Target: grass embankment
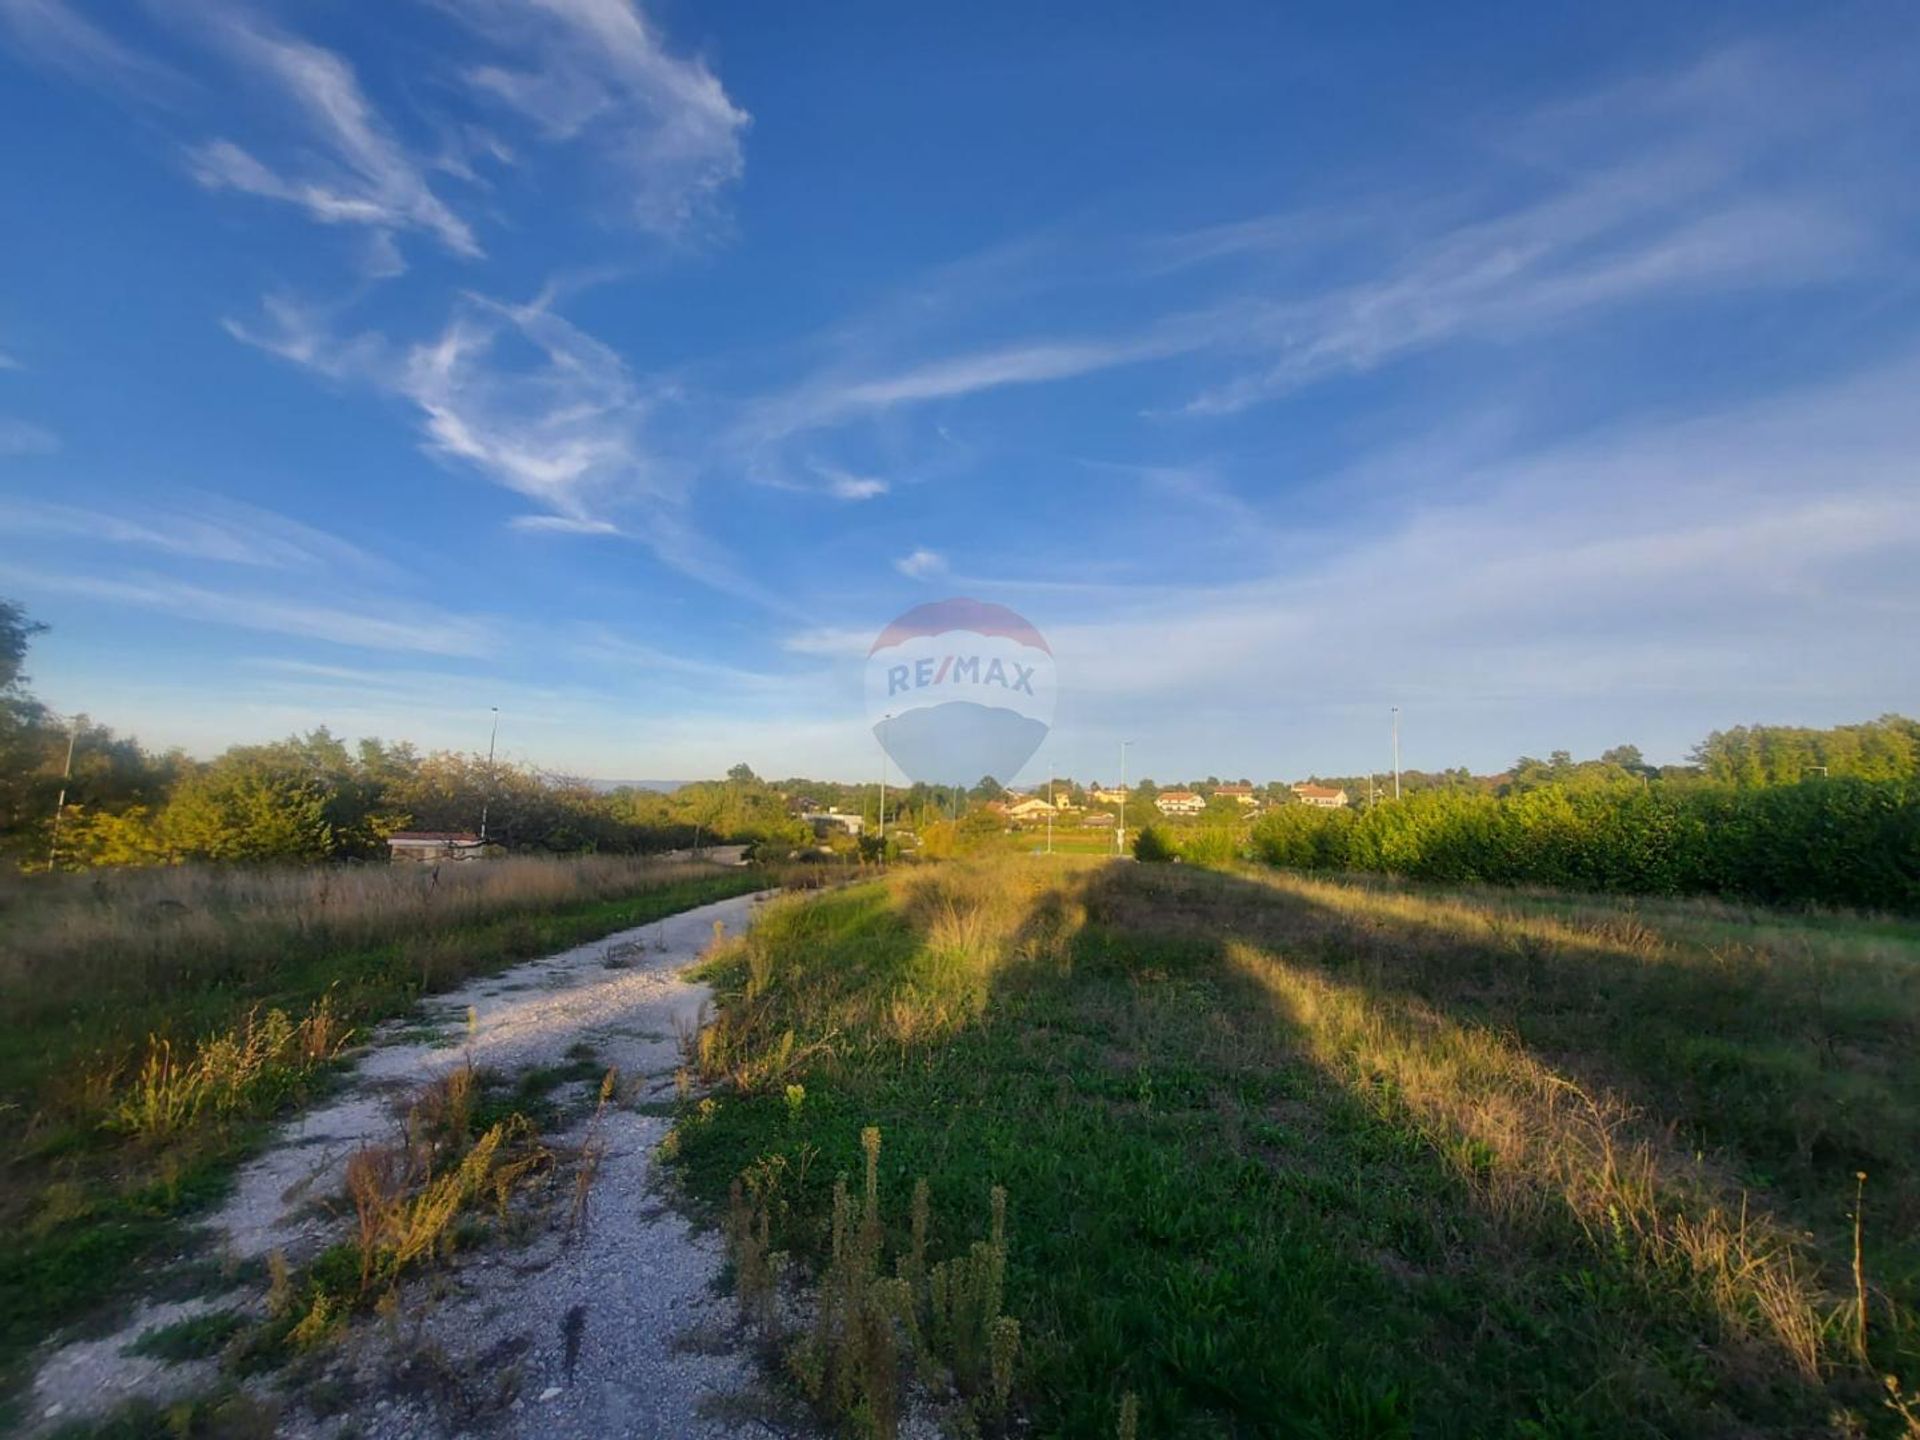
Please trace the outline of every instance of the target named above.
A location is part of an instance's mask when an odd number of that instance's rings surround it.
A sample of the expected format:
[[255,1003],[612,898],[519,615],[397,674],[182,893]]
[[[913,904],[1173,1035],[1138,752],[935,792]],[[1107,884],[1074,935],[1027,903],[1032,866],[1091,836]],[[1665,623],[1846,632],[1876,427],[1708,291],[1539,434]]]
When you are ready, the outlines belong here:
[[[688,1112],[677,1141],[689,1183],[717,1204],[744,1170],[770,1213],[768,1245],[822,1263],[835,1174],[860,1171],[862,1126],[882,1131],[879,1209],[901,1232],[917,1176],[931,1182],[929,1255],[964,1254],[992,1185],[1008,1189],[1006,1307],[1022,1331],[1014,1398],[1040,1434],[1111,1436],[1131,1392],[1141,1436],[1298,1435],[1912,1434],[1881,1377],[1920,1386],[1920,1065],[1920,927],[1795,918],[1716,905],[1437,892],[1279,875],[1021,858],[923,871],[775,907],[712,967],[723,1003],[703,1049],[719,1103]],[[1865,1337],[1853,1277],[1857,1171],[1864,1171]]]
[[0,968],[0,1396],[19,1380],[24,1353],[54,1330],[133,1288],[139,1263],[176,1232],[177,1220],[218,1196],[238,1161],[259,1143],[270,1122],[324,1081],[329,1061],[349,1035],[467,977],[770,884],[766,871],[607,858],[509,861],[457,866],[263,870],[189,869],[46,877],[16,884],[0,896],[6,938]]

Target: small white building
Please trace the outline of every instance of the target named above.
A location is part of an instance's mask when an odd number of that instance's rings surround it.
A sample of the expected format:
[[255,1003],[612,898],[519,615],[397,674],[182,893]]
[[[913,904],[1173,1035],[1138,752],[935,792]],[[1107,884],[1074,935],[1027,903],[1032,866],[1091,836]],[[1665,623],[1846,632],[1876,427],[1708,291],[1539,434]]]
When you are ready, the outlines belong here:
[[461,861],[480,858],[484,846],[478,835],[466,832],[398,831],[386,837],[391,860],[419,863],[440,863],[446,861]]
[[1345,808],[1349,802],[1346,792],[1341,789],[1303,782],[1289,787],[1302,802],[1322,808]]
[[861,815],[842,812],[835,807],[827,810],[804,813],[799,817],[812,827],[816,835],[822,835],[828,829],[838,828],[856,837],[863,833],[864,820]]
[[1195,792],[1183,790],[1160,791],[1156,798],[1155,803],[1162,813],[1168,815],[1192,815],[1204,812],[1206,800]]

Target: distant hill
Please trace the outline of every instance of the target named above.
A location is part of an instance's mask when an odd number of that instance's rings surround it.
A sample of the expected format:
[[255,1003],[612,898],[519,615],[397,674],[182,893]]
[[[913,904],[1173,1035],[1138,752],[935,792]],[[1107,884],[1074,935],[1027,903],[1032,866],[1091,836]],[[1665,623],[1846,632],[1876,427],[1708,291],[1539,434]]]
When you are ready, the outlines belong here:
[[692,782],[682,780],[634,779],[594,779],[586,782],[599,793],[607,793],[623,788],[646,790],[669,794]]

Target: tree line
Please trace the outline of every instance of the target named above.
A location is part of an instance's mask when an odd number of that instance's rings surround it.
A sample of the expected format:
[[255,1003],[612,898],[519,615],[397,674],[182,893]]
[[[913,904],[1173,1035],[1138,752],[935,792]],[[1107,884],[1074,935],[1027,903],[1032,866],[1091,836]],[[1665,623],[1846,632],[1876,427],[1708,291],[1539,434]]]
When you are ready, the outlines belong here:
[[1552,784],[1503,795],[1433,789],[1361,811],[1292,806],[1265,813],[1250,827],[1249,846],[1254,858],[1287,868],[1378,872],[1437,882],[1482,882],[1657,895],[1705,894],[1777,904],[1809,903],[1908,912],[1920,911],[1920,783],[1911,778],[1817,777],[1773,785],[1704,780],[1690,784]]
[[27,868],[165,863],[175,861],[351,860],[385,857],[387,835],[402,829],[474,833],[484,821],[489,842],[510,851],[636,853],[720,842],[798,846],[812,838],[780,793],[739,765],[725,779],[683,786],[670,794],[630,787],[607,790],[580,779],[460,753],[420,754],[412,745],[365,738],[351,745],[322,729],[277,743],[235,746],[205,763],[176,750],[157,754],[82,717],[63,721],[27,692],[22,666],[38,627],[13,603],[0,600],[0,854]]

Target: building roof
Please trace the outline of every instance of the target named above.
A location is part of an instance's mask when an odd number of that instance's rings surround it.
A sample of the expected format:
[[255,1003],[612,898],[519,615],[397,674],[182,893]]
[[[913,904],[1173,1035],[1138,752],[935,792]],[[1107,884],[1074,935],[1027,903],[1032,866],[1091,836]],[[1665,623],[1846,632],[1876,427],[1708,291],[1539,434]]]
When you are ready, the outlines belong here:
[[1171,800],[1176,802],[1195,801],[1201,801],[1202,797],[1194,792],[1185,790],[1165,790],[1158,792],[1157,800],[1162,802]]
[[1219,795],[1234,796],[1251,795],[1254,789],[1253,785],[1235,783],[1233,784],[1222,784],[1214,787],[1214,794]]
[[402,842],[444,844],[477,844],[481,838],[475,833],[465,832],[410,831],[394,831],[387,837],[389,843]]
[[1345,795],[1344,790],[1310,783],[1298,783],[1291,787],[1293,793],[1303,798],[1334,798]]

